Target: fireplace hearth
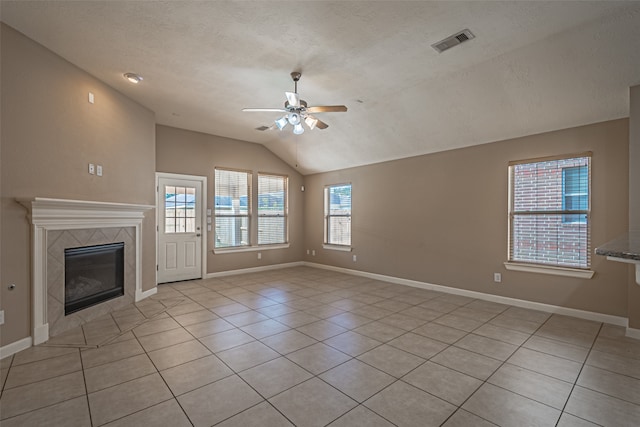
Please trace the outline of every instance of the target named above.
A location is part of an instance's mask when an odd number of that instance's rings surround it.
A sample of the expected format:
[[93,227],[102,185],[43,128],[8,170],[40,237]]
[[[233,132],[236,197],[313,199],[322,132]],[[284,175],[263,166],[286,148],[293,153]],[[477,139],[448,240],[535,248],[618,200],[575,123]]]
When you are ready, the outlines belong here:
[[65,316],[75,312],[102,302],[124,295],[124,242],[107,244],[64,249],[65,267]]

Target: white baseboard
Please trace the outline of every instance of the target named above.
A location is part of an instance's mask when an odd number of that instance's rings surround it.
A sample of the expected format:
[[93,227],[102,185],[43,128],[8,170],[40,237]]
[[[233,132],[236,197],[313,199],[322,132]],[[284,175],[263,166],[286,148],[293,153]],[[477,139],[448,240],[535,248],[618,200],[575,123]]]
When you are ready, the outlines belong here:
[[32,337],[27,337],[2,347],[0,347],[0,359],[3,359],[12,355],[18,352],[26,349],[32,346]]
[[640,329],[637,329],[628,327],[627,326],[625,335],[628,337],[640,340]]
[[46,342],[49,338],[49,327],[48,323],[45,323],[45,324],[35,327],[33,331],[33,345],[37,345]]
[[463,296],[493,302],[551,313],[564,315],[626,327],[628,324],[628,319],[623,317],[588,311],[523,300],[462,289],[416,281],[373,273],[307,262],[303,262],[305,266],[313,267],[328,270],[359,276],[392,283]]
[[135,301],[138,302],[153,295],[157,293],[158,290],[157,285],[151,289],[144,291],[136,290]]
[[209,279],[210,278],[222,277],[240,274],[252,273],[293,267],[304,266],[305,262],[300,261],[296,262],[277,264],[241,269],[224,271],[220,272],[208,273],[205,278]]

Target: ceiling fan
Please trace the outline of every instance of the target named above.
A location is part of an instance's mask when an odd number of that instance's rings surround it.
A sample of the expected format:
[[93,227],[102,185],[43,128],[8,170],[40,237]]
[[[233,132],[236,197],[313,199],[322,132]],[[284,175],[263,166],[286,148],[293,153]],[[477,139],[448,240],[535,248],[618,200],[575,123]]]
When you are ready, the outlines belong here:
[[297,85],[302,73],[293,71],[291,75],[294,85],[294,92],[285,92],[287,101],[285,103],[283,108],[244,108],[242,112],[279,112],[286,113],[281,117],[276,119],[274,124],[270,127],[261,127],[256,129],[261,130],[266,130],[271,129],[275,126],[280,130],[284,129],[288,123],[293,126],[293,133],[298,135],[304,133],[303,121],[310,129],[318,128],[325,129],[329,126],[322,121],[313,116],[312,113],[336,112],[347,112],[347,107],[343,105],[325,106],[316,106],[308,107],[307,102],[301,99],[297,91]]

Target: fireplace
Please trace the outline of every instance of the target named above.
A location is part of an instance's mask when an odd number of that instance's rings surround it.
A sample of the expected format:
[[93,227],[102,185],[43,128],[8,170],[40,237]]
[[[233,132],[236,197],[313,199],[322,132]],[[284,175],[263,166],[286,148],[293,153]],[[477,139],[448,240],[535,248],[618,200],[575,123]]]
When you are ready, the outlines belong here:
[[65,287],[65,315],[67,315],[102,302],[124,295],[124,242],[107,244],[64,249]]
[[[141,262],[142,246],[141,232],[145,211],[152,210],[155,205],[139,205],[119,203],[55,199],[37,197],[17,200],[27,209],[29,219],[32,225],[32,264],[32,344],[40,344],[55,336],[106,314],[123,308],[135,301],[139,301],[158,292],[156,287],[143,291],[142,286]],[[65,249],[109,244],[124,242],[124,295],[107,300],[67,315],[65,313]]]

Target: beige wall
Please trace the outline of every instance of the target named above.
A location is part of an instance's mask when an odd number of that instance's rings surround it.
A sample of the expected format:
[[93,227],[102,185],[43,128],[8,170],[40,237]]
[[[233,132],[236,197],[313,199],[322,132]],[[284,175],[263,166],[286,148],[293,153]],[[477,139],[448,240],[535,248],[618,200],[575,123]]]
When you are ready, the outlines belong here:
[[[225,253],[213,254],[214,232],[209,232],[208,237],[207,268],[210,273],[301,261],[303,238],[304,193],[301,191],[302,177],[299,173],[261,145],[195,132],[164,126],[157,126],[156,135],[156,172],[163,172],[203,176],[207,177],[207,207],[213,210],[214,180],[214,167],[248,170],[253,172],[253,188],[257,189],[257,172],[284,174],[289,177],[289,237],[290,247],[285,249],[261,250],[262,259],[258,261],[256,252]],[[250,227],[254,232],[252,237],[255,243],[257,220],[254,214]]]
[[[630,116],[629,155],[629,231],[640,232],[640,85],[630,88]],[[635,280],[635,266],[629,266],[628,303],[629,328],[640,329],[640,287]]]
[[[593,279],[587,280],[504,270],[507,254],[508,161],[592,150],[592,249],[626,232],[628,199],[628,120],[624,119],[591,125],[417,157],[305,177],[306,192],[305,205],[305,248],[316,250],[316,257],[304,255],[308,261],[515,298],[621,316],[627,313],[627,268],[598,256],[592,256],[592,266],[596,273]],[[323,189],[324,185],[352,182],[352,253],[323,250]],[[493,283],[493,272],[502,272],[502,283]],[[357,254],[357,262],[352,261],[352,254]]]
[[[1,307],[5,312],[5,323],[0,329],[2,346],[30,336],[30,231],[25,209],[15,202],[14,198],[44,197],[143,204],[154,204],[155,138],[155,120],[154,113],[134,102],[65,60],[2,23],[1,50],[1,116],[2,120],[1,133],[1,261],[0,284]],[[146,290],[155,286],[155,212],[151,211],[143,223],[142,268],[142,289]],[[87,173],[88,162],[104,166],[104,177],[98,177]],[[95,105],[87,103],[88,91],[95,93]],[[10,282],[18,285],[14,291],[6,290]]]

